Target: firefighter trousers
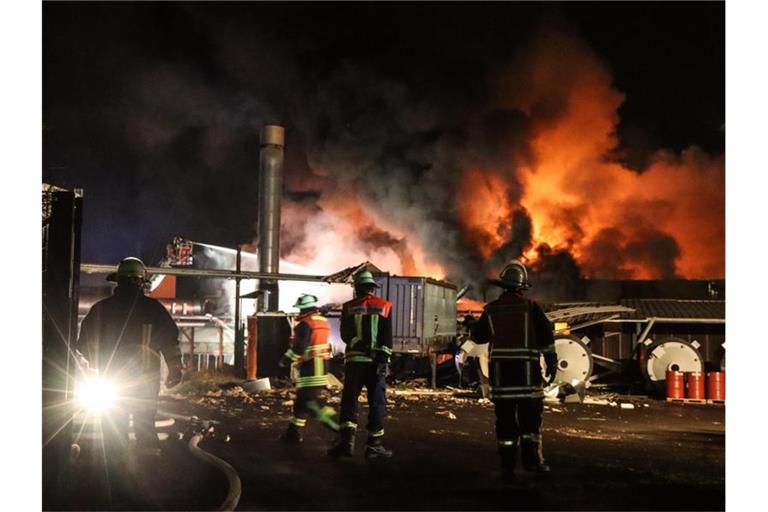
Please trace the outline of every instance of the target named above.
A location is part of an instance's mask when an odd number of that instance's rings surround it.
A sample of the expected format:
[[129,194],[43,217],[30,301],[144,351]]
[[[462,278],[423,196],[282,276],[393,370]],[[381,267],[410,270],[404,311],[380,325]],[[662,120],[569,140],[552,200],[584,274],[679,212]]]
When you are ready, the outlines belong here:
[[386,410],[386,385],[385,376],[377,373],[377,365],[372,362],[348,362],[345,366],[344,386],[342,394],[340,421],[341,428],[357,428],[358,398],[363,388],[366,387],[369,407],[368,422],[366,428],[372,438],[382,437],[384,432],[383,423]]
[[321,397],[321,393],[325,388],[325,386],[309,386],[296,389],[296,398],[294,402],[293,416],[289,422],[293,425],[300,428],[305,426],[308,418],[312,417],[315,418],[329,428],[333,428],[331,424],[333,413],[331,407],[325,407]]
[[523,464],[534,465],[543,462],[541,451],[541,432],[543,409],[543,398],[520,398],[518,399],[499,399],[495,400],[496,432],[499,452],[502,456],[514,450],[520,445],[522,449]]
[[159,446],[155,424],[157,409],[157,402],[160,386],[159,375],[148,375],[141,378],[123,391],[118,404],[108,413],[110,417],[110,435],[118,445],[125,445],[128,439],[130,416],[133,420],[133,430],[135,434],[137,446],[142,447],[155,448]]

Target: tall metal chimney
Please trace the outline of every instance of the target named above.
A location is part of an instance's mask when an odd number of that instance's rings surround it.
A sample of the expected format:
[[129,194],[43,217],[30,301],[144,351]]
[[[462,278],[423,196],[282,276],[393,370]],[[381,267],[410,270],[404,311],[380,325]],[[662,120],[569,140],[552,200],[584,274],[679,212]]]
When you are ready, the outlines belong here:
[[[281,198],[283,190],[284,127],[275,125],[267,125],[262,128],[261,134],[258,213],[258,246],[259,268],[261,272],[279,272],[280,218]],[[278,285],[276,281],[266,280],[261,280],[259,289],[265,292],[259,306],[259,311],[278,311]]]

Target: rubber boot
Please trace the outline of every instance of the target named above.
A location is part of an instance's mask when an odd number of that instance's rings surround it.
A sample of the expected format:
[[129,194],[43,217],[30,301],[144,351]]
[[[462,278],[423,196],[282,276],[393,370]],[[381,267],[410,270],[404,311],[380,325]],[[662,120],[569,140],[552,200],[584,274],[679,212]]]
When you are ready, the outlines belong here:
[[286,430],[280,437],[279,440],[284,443],[294,445],[300,444],[304,441],[299,427],[291,423]]
[[521,444],[523,466],[526,470],[542,474],[550,473],[550,467],[544,463],[543,457],[541,451],[541,445],[539,442],[525,441]]
[[365,458],[369,459],[384,458],[390,458],[393,456],[393,452],[387,449],[383,446],[381,437],[369,437],[366,447],[365,454]]
[[517,459],[517,446],[511,446],[509,447],[499,447],[500,462],[501,470],[501,478],[507,480],[515,478],[515,470]]
[[339,432],[339,437],[335,445],[330,448],[327,453],[332,457],[351,457],[354,452],[354,448],[355,428],[342,428]]

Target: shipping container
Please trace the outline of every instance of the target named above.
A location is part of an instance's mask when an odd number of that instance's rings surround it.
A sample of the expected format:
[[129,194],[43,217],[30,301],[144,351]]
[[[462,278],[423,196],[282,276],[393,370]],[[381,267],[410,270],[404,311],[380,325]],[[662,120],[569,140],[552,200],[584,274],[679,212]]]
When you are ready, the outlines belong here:
[[450,283],[425,277],[408,277],[383,274],[373,276],[380,288],[376,291],[377,295],[390,301],[393,305],[392,313],[393,335],[393,352],[398,353],[420,354],[425,355],[432,351],[438,351],[448,349],[456,338],[456,305],[457,287]]

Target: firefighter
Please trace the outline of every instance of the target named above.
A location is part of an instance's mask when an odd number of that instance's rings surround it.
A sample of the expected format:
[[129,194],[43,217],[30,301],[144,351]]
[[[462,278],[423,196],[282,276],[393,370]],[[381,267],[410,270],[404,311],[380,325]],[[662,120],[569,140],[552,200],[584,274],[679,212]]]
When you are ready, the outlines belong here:
[[514,259],[502,271],[499,279],[490,281],[504,290],[498,299],[487,304],[479,321],[472,326],[473,339],[478,343],[489,343],[491,398],[495,405],[497,444],[504,476],[513,476],[518,447],[520,448],[524,469],[546,474],[550,468],[543,461],[541,430],[543,407],[542,371],[540,361],[542,354],[545,359],[547,380],[551,380],[556,370],[557,360],[554,345],[552,326],[539,305],[522,295],[530,286],[525,265]]
[[365,458],[390,458],[394,453],[385,448],[382,443],[384,432],[383,422],[386,405],[386,380],[392,348],[391,303],[372,294],[378,286],[369,271],[360,271],[354,277],[355,298],[343,304],[341,322],[341,338],[346,343],[344,384],[341,403],[340,432],[337,442],[329,451],[329,456],[353,456],[355,435],[357,427],[358,397],[366,386],[369,406],[367,429],[368,435]]
[[320,394],[328,384],[327,363],[331,353],[329,341],[330,328],[327,319],[319,312],[316,295],[302,294],[297,300],[293,307],[300,310],[291,344],[278,365],[284,367],[293,363],[297,365],[299,374],[296,384],[297,389],[293,416],[290,420],[287,430],[281,435],[280,440],[288,444],[298,444],[304,441],[300,432],[305,426],[310,414],[314,413],[320,422],[331,429],[339,430],[333,419],[333,409],[322,405]]
[[170,389],[182,380],[182,364],[178,338],[178,328],[169,314],[161,303],[144,295],[144,289],[148,281],[146,267],[139,258],[129,257],[121,261],[116,272],[109,274],[106,280],[118,283],[112,296],[94,304],[82,322],[79,338],[75,347],[87,361],[89,369],[98,369],[102,378],[113,383],[117,389],[119,401],[111,412],[115,431],[111,433],[123,444],[127,441],[128,415],[132,413],[137,444],[143,454],[159,454],[159,445],[155,427],[155,419],[160,382],[161,353],[165,360],[169,371],[166,382]]

